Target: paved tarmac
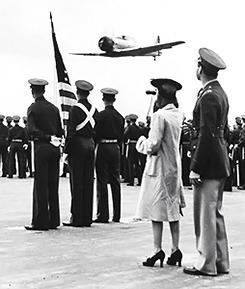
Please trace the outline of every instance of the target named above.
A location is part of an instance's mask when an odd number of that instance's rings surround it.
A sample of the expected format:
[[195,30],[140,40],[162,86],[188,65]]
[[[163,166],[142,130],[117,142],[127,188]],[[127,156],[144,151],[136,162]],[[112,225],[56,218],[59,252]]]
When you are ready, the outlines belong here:
[[[133,221],[140,187],[128,187],[122,183],[122,218],[121,223],[95,224],[90,228],[71,228],[62,226],[57,230],[43,232],[26,231],[23,226],[29,224],[31,220],[33,179],[12,179],[0,178],[0,288],[35,289],[78,289],[82,288],[95,289],[118,289],[131,288],[136,289],[189,288],[193,289],[200,288],[240,288],[245,288],[245,191],[239,191],[233,187],[233,192],[225,192],[224,199],[224,211],[228,233],[231,264],[231,271],[229,275],[222,275],[214,277],[184,275],[182,267],[165,265],[161,269],[158,263],[152,268],[142,266],[142,261],[153,252],[151,221]],[[188,207],[184,209],[184,217],[181,221],[181,237],[180,248],[184,255],[182,265],[191,266],[197,255],[193,229],[192,206],[192,190],[184,189]],[[69,221],[70,194],[68,178],[60,178],[60,204],[62,221]],[[168,224],[164,228],[164,234],[163,247],[168,258],[170,251],[170,234]]]

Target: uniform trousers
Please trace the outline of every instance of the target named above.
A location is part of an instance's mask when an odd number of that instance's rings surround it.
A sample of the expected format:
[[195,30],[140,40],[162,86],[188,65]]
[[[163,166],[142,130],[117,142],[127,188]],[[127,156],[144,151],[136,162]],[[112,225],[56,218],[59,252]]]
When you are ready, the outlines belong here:
[[71,215],[70,222],[79,226],[88,226],[92,224],[93,202],[94,173],[95,144],[93,138],[77,137],[73,140],[72,149],[69,153],[68,161],[69,167],[70,177],[71,199]]
[[19,178],[24,178],[26,177],[25,162],[24,151],[22,142],[16,142],[12,141],[10,147],[9,157],[8,161],[9,163],[9,176],[13,176],[13,173],[14,175],[16,171],[15,156],[16,154],[17,156],[18,166],[18,170]]
[[32,175],[32,159],[31,161],[32,155],[32,151],[31,142],[28,142],[28,148],[24,151],[25,163],[25,168],[26,172],[28,169],[31,177]]
[[60,151],[59,147],[55,147],[47,142],[35,142],[34,149],[34,167],[35,171],[34,178],[33,201],[33,214],[32,225],[37,228],[43,229],[47,229],[59,226],[60,224],[59,198],[58,194],[59,184],[59,169]]
[[96,164],[97,186],[97,218],[101,221],[106,223],[109,219],[109,214],[108,191],[108,184],[110,184],[112,194],[113,210],[113,221],[118,222],[120,221],[121,211],[121,198],[120,175],[120,149],[117,143],[103,143],[98,145],[96,157]]
[[224,273],[229,271],[229,262],[228,245],[226,232],[224,218],[221,211],[223,198],[223,190],[225,182],[225,179],[204,179],[202,184],[198,186],[194,186],[194,203],[193,201],[194,209],[194,223],[196,239],[196,244],[199,255],[194,267],[198,270],[209,275],[215,275],[218,273]]
[[141,183],[142,176],[142,172],[140,164],[140,155],[136,149],[136,143],[129,143],[128,146],[128,151],[129,169],[129,184],[133,185],[135,176],[136,174],[138,181],[139,186]]
[[7,174],[7,152],[8,154],[7,150],[7,146],[4,142],[2,145],[0,142],[0,156],[2,163],[2,176],[6,176]]

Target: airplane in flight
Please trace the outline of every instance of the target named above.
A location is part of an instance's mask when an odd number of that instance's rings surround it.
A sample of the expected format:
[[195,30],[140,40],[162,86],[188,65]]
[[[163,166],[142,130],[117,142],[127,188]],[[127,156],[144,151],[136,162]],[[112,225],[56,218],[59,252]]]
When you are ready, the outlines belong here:
[[112,37],[104,36],[99,40],[98,45],[100,49],[105,52],[99,53],[69,53],[73,55],[94,56],[115,57],[138,56],[153,56],[156,61],[156,57],[161,55],[161,49],[169,49],[177,45],[185,43],[184,41],[179,41],[167,43],[160,43],[160,37],[158,36],[155,44],[147,46],[140,47],[137,43],[135,39],[131,37],[123,35],[119,37]]

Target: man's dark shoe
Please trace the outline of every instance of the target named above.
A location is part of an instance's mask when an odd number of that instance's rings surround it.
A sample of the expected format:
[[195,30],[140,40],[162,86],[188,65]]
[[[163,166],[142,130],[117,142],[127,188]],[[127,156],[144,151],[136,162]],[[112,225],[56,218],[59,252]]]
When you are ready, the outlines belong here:
[[82,224],[78,224],[71,222],[63,222],[63,226],[76,227],[83,227],[83,225]]
[[117,219],[112,219],[113,222],[118,223],[121,221]]
[[194,267],[191,268],[185,267],[183,270],[184,273],[192,275],[201,276],[199,275],[206,276],[216,276],[214,275],[210,275],[202,272],[198,270]]
[[30,225],[32,226],[24,226],[26,230],[41,231],[48,231],[48,229],[46,228],[40,228]]
[[94,222],[92,223],[109,223],[109,221],[108,220],[104,220],[96,219],[92,221]]
[[134,186],[134,184],[132,183],[128,183],[127,186]]
[[225,272],[218,271],[218,274],[229,274],[229,271],[225,271]]
[[58,226],[49,226],[49,229],[54,230],[58,229]]
[[242,186],[238,186],[237,189],[241,190],[245,190],[245,186],[243,184]]

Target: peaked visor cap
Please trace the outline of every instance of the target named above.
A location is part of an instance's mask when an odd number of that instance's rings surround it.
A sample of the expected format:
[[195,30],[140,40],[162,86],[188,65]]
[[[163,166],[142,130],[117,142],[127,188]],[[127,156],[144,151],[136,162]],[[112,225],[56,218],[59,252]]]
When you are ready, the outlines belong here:
[[83,80],[77,80],[75,83],[76,87],[81,90],[88,91],[94,90],[92,89],[94,88],[92,84],[87,81]]
[[161,78],[156,78],[158,79],[153,79],[151,80],[151,84],[155,87],[159,89],[160,88],[164,88],[164,86],[169,87],[169,86],[175,89],[176,91],[181,89],[182,87],[182,85],[176,81],[172,80],[173,79]]
[[6,120],[10,122],[13,120],[12,116],[6,116]]
[[199,54],[200,56],[198,60],[199,64],[205,67],[209,70],[213,71],[217,71],[221,69],[225,69],[226,68],[226,64],[225,63],[220,56],[213,51],[207,48],[200,48],[199,50]]
[[4,120],[5,116],[4,115],[0,115],[0,120]]
[[101,89],[101,92],[104,94],[110,95],[114,95],[118,94],[118,91],[116,89],[110,88],[105,88]]
[[138,118],[139,117],[135,114],[130,114],[129,117],[131,120],[137,120]]
[[43,86],[48,85],[48,81],[42,79],[36,78],[32,78],[34,79],[29,79],[28,82],[33,86]]
[[16,115],[14,115],[13,118],[14,121],[19,121],[20,120],[20,116]]

